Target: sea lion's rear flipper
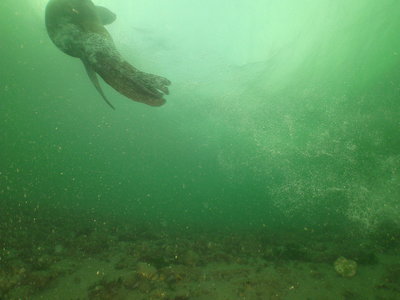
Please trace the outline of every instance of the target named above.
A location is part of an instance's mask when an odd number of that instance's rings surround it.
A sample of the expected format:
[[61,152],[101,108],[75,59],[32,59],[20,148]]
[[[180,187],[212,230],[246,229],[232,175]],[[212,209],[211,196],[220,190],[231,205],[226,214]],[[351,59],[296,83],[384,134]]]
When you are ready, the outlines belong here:
[[96,56],[97,62],[93,67],[98,74],[102,77],[104,81],[120,93],[135,101],[144,103],[151,106],[161,106],[166,102],[163,96],[169,94],[168,87],[167,87],[171,82],[166,78],[156,75],[150,74],[140,71],[121,58],[104,55]]
[[108,25],[112,23],[116,20],[116,14],[115,14],[108,9],[104,7],[100,6],[96,6],[96,11],[98,16],[100,20],[103,25]]
[[86,60],[82,59],[82,61],[85,67],[87,73],[91,81],[95,87],[96,89],[105,101],[111,108],[115,110],[115,108],[106,97],[100,86],[97,76],[95,72],[88,62]]

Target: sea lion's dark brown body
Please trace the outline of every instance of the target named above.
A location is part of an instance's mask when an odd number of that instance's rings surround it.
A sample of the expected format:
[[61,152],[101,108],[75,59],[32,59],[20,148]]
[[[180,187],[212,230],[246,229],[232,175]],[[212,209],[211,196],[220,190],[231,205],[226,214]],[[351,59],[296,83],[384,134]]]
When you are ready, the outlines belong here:
[[96,73],[100,75],[109,85],[122,94],[135,101],[141,102],[153,106],[159,106],[165,103],[163,96],[168,93],[167,85],[171,84],[166,78],[140,71],[124,60],[117,50],[110,35],[103,25],[95,6],[90,0],[50,0],[46,8],[46,28],[51,39],[58,48],[68,55],[81,59],[85,66],[89,76],[96,87],[102,95],[104,99],[108,102],[101,90],[97,80]]

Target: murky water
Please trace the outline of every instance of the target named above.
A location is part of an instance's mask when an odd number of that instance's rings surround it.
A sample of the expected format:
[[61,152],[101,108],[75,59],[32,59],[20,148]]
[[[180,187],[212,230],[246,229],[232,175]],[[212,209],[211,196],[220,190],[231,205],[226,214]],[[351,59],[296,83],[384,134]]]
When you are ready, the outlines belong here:
[[[155,108],[127,99],[102,82],[103,90],[116,108],[112,111],[96,92],[79,60],[63,54],[49,41],[44,24],[44,0],[15,1],[3,0],[0,4],[0,148],[0,244],[3,251],[0,261],[0,298],[16,299],[1,281],[16,264],[29,271],[33,264],[29,257],[42,257],[33,250],[40,246],[51,250],[48,255],[58,255],[54,249],[68,249],[80,242],[79,229],[98,225],[96,220],[102,220],[104,226],[113,222],[143,230],[177,236],[197,233],[200,227],[205,240],[214,239],[203,232],[216,231],[237,238],[237,244],[251,231],[262,249],[276,235],[287,237],[269,254],[263,254],[263,259],[285,256],[281,245],[292,241],[303,246],[306,241],[330,245],[328,241],[359,238],[376,255],[398,250],[400,246],[400,37],[400,2],[391,0],[377,1],[265,1],[152,1],[100,0],[95,4],[106,6],[117,14],[117,21],[107,26],[118,49],[131,64],[144,71],[164,76],[171,80],[170,93],[164,106]],[[286,259],[305,259],[296,247]],[[326,262],[345,254],[333,251]],[[207,265],[207,258],[191,258],[195,260]],[[112,234],[107,230],[102,239],[108,240]],[[70,231],[69,242],[60,241]],[[316,262],[316,257],[308,255],[306,260]],[[358,255],[344,251],[355,260]],[[217,251],[228,251],[229,245]]]

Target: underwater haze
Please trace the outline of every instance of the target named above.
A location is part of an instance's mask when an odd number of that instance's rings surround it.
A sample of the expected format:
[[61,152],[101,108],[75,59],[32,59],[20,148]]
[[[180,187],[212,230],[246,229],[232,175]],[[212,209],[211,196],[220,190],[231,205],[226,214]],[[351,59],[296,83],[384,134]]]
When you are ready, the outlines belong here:
[[[400,2],[395,0],[334,1],[328,0],[221,0],[217,1],[169,0],[97,0],[95,4],[107,7],[117,15],[117,20],[107,27],[118,49],[131,64],[141,70],[166,77],[172,82],[166,104],[160,107],[150,107],[126,98],[101,81],[102,88],[117,110],[110,109],[92,85],[80,61],[61,52],[48,38],[44,22],[45,0],[2,0],[0,4],[0,147],[0,221],[4,231],[21,231],[18,222],[25,223],[26,237],[34,230],[27,224],[43,217],[48,225],[58,223],[60,219],[86,220],[91,224],[97,220],[139,224],[158,232],[224,231],[225,237],[239,233],[272,232],[330,232],[331,236],[352,235],[368,239],[379,236],[372,244],[383,243],[382,249],[400,249]],[[14,237],[2,237],[2,250],[12,248],[19,239],[16,232]],[[249,296],[240,299],[307,299],[299,297],[275,298]],[[204,299],[193,294],[185,298],[175,295],[163,299]],[[5,299],[15,299],[10,288],[3,290]],[[161,275],[162,265],[146,261],[154,266]],[[117,299],[96,297],[91,294],[90,299]],[[331,263],[343,253],[336,253]],[[229,299],[215,295],[213,299]],[[193,250],[201,257],[200,250]]]

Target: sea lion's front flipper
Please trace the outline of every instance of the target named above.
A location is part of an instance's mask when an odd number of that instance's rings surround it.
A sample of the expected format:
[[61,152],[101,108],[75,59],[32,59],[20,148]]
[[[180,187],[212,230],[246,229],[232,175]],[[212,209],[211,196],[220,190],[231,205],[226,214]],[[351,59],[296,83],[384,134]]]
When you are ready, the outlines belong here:
[[112,23],[116,20],[116,14],[115,14],[108,9],[102,6],[96,6],[95,5],[97,14],[100,20],[103,25],[108,25]]
[[115,108],[106,97],[102,90],[98,80],[97,76],[95,72],[88,62],[86,60],[82,59],[82,61],[85,67],[87,73],[91,81],[95,87],[96,89],[105,101],[111,108],[115,110]]

